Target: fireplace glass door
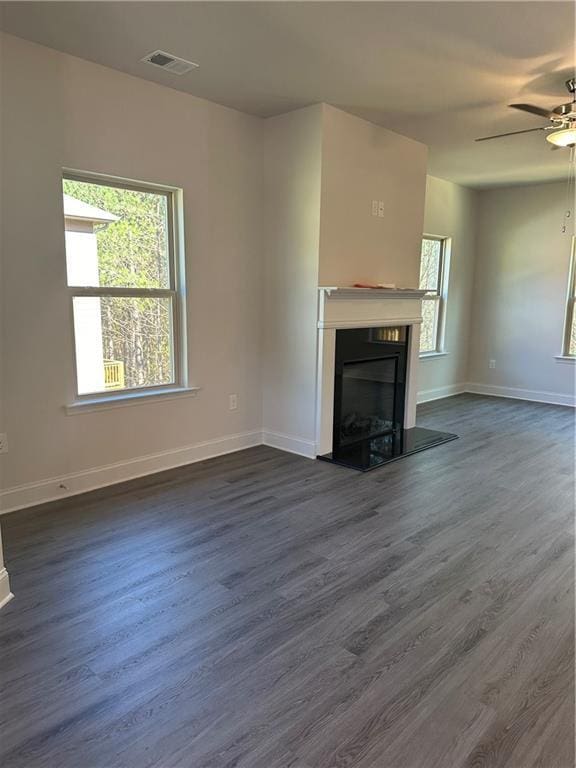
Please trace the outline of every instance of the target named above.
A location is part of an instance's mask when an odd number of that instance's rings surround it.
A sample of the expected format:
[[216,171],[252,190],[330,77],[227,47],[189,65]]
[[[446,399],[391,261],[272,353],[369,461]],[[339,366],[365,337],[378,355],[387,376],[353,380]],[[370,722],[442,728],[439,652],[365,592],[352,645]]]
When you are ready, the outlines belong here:
[[399,428],[397,409],[398,355],[375,359],[345,362],[342,366],[342,371],[339,383],[341,390],[339,399],[340,413],[337,420],[339,424],[338,447],[343,448],[357,442],[390,434]]
[[405,404],[405,387],[407,360],[408,327],[397,326],[380,328],[338,329],[336,335],[334,393],[333,445],[332,456],[333,460],[350,465],[370,466],[381,461],[397,448],[402,436]]

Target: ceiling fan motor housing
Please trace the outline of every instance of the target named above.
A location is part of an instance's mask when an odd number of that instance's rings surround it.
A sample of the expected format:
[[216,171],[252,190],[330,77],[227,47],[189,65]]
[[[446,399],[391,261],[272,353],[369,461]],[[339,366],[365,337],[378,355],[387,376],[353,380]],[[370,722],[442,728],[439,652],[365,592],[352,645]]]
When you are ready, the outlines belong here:
[[559,106],[554,109],[553,112],[560,117],[565,118],[572,119],[576,119],[576,101],[573,101]]

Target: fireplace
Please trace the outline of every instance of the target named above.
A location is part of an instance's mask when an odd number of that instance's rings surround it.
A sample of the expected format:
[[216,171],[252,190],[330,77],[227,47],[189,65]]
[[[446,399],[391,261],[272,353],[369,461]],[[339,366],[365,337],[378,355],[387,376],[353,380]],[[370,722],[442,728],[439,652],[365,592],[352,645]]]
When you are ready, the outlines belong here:
[[[324,310],[320,326],[319,392],[319,447],[326,445],[325,451],[318,451],[318,458],[362,471],[366,471],[433,446],[456,439],[456,435],[415,426],[415,369],[417,364],[419,319],[410,317],[408,310],[413,308],[406,302],[404,308],[387,297],[381,309],[384,324],[359,326],[358,315],[363,311],[367,317],[373,314],[376,301],[362,297],[351,299],[347,290],[345,304],[343,298],[335,299],[332,317]],[[406,323],[391,324],[389,319],[393,311],[390,307],[396,308],[397,317],[406,317]]]
[[407,327],[342,329],[336,332],[334,400],[333,454],[344,455],[354,450],[358,444],[392,435],[402,428],[404,417],[404,406],[407,340],[409,331]]

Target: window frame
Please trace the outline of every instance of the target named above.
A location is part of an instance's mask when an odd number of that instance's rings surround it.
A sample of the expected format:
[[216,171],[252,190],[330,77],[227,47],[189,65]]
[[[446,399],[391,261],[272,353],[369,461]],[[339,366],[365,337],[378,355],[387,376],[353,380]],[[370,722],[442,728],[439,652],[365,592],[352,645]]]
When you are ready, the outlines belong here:
[[571,360],[576,360],[576,353],[570,354],[570,345],[572,326],[575,318],[576,304],[576,236],[572,236],[567,289],[565,306],[562,351],[561,357]]
[[419,358],[432,358],[438,356],[442,356],[447,354],[445,346],[446,316],[448,293],[449,272],[451,249],[451,237],[423,234],[422,241],[427,240],[435,241],[440,243],[440,250],[438,276],[436,288],[434,292],[429,292],[422,298],[422,302],[427,301],[432,301],[437,303],[438,321],[437,323],[435,345],[432,350],[423,351],[419,348]]
[[[126,179],[64,168],[61,175],[62,182],[68,180],[162,195],[166,197],[167,211],[169,288],[141,288],[94,286],[69,286],[66,279],[72,331],[72,353],[74,384],[74,401],[72,406],[112,403],[196,389],[188,387],[186,352],[185,288],[182,225],[182,189],[153,183],[138,182]],[[142,297],[171,299],[172,371],[172,382],[148,386],[124,388],[119,390],[79,393],[76,348],[76,331],[74,317],[74,300],[78,297]]]

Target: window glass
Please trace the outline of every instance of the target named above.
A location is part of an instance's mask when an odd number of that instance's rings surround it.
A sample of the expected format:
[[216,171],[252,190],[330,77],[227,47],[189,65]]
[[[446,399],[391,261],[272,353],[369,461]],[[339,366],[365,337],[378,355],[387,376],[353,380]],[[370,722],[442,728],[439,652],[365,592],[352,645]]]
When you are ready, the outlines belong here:
[[144,288],[170,288],[168,228],[168,195],[87,182],[65,179],[63,183],[66,234],[68,285]]
[[443,290],[442,282],[445,277],[445,240],[436,238],[424,238],[422,242],[421,255],[419,289],[429,291],[422,301],[422,319],[420,338],[420,353],[425,354],[440,351],[442,345],[440,317],[444,307],[445,297]]
[[424,239],[422,242],[419,289],[437,292],[439,289],[442,243],[440,240]]
[[171,193],[81,180],[63,178],[63,200],[68,284],[72,299],[78,395],[112,393],[116,391],[162,387],[176,383],[177,309],[178,296],[174,283],[175,270],[170,233],[173,227]]

